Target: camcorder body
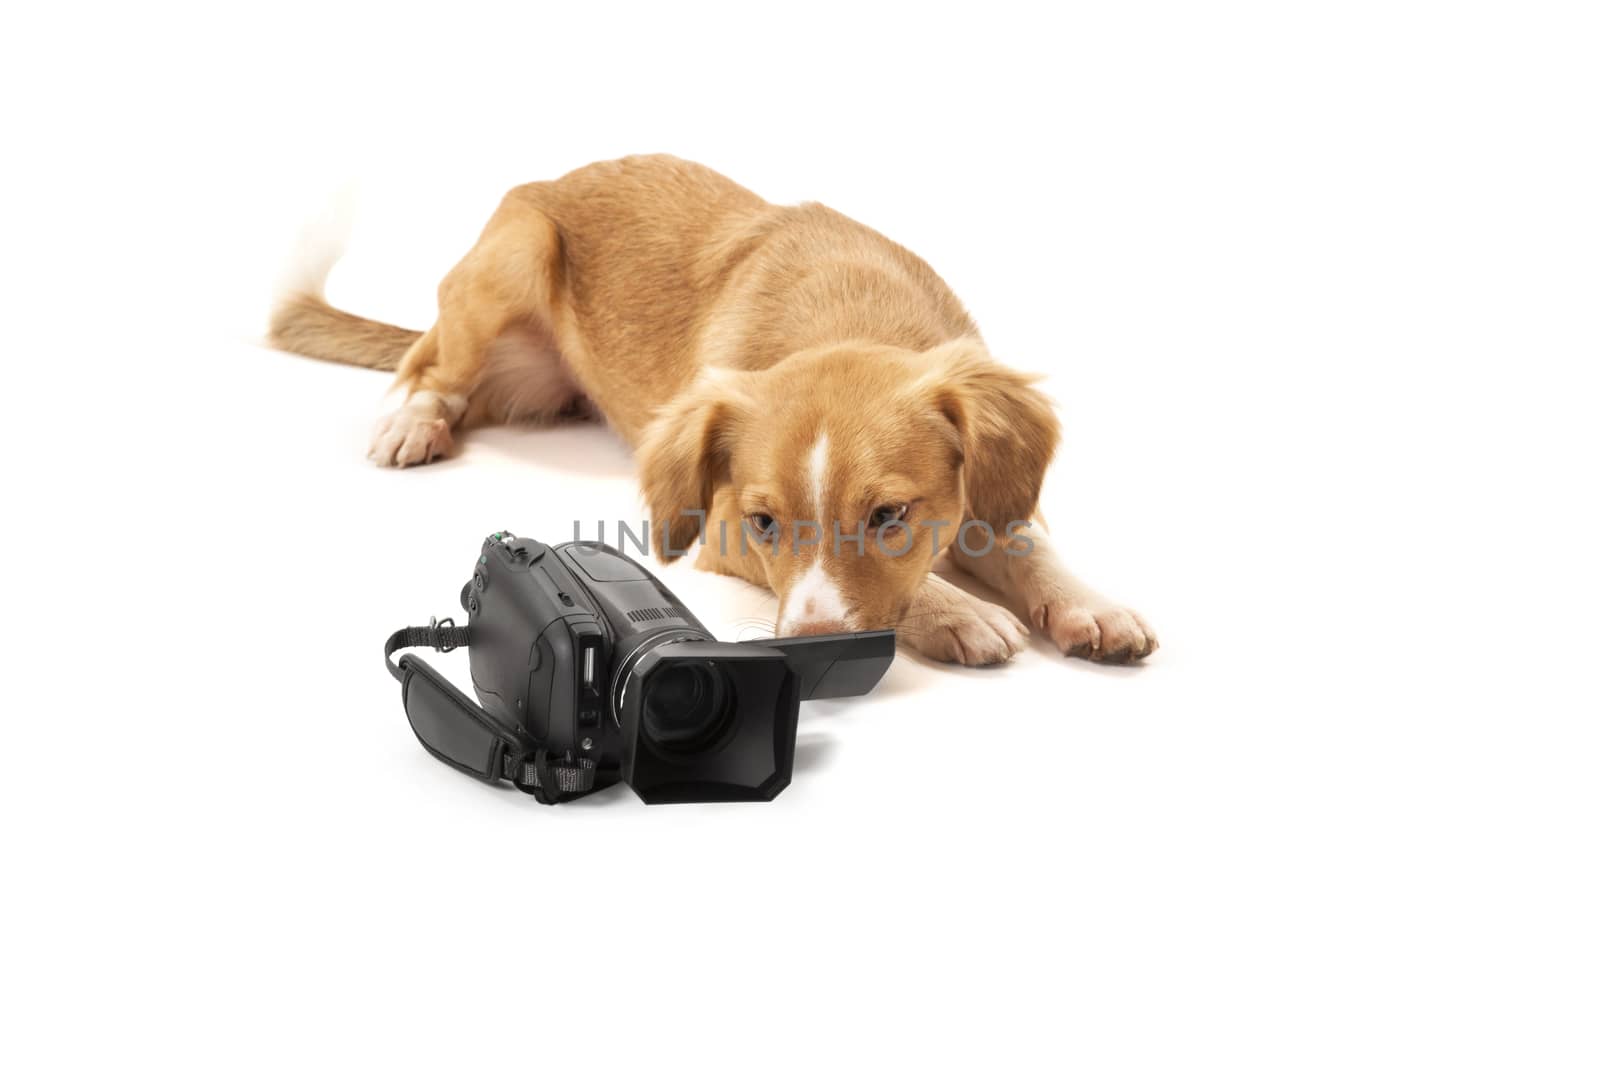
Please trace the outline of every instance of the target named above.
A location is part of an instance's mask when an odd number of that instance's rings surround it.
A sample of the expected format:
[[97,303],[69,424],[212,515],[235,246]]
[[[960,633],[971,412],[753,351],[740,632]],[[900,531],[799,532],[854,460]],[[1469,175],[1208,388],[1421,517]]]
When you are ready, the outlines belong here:
[[567,800],[624,781],[647,803],[771,800],[790,783],[800,700],[860,695],[875,686],[893,659],[894,631],[719,643],[674,594],[634,560],[596,541],[551,545],[501,532],[485,539],[471,579],[461,591],[466,627],[430,626],[430,639],[403,641],[444,649],[468,646],[476,707],[414,655],[402,656],[399,667],[406,710],[420,742],[442,760],[483,779],[505,778],[549,803]]

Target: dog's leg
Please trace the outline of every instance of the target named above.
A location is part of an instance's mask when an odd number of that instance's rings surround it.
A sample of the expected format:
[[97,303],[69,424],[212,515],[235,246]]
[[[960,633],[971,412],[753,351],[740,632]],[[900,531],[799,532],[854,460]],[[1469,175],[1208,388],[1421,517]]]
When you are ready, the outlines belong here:
[[983,555],[965,552],[959,544],[950,548],[951,562],[1022,605],[1036,628],[1047,633],[1063,653],[1118,664],[1142,659],[1160,646],[1152,629],[1137,613],[1116,605],[1080,581],[1063,566],[1043,526],[1037,522],[1020,533],[1032,546],[1019,540],[996,544]]
[[931,659],[970,665],[994,664],[1007,660],[1026,645],[1028,638],[1027,626],[1007,609],[972,596],[939,575],[930,573],[919,588],[897,626],[898,640]]
[[[419,388],[412,380],[405,402],[399,408],[380,418],[373,431],[368,457],[382,466],[406,466],[423,463],[448,454],[453,446],[451,429],[466,409],[466,397],[453,393],[440,394],[430,389]],[[406,368],[412,368],[414,373],[426,373],[439,362],[438,326],[434,326],[415,342],[402,360],[399,384],[407,384]]]
[[[409,350],[397,370],[397,384],[407,387],[405,404],[378,422],[369,455],[380,465],[408,466],[446,455],[453,445],[451,431],[471,410],[479,422],[498,417],[556,414],[572,405],[577,389],[546,386],[568,381],[550,339],[559,279],[560,236],[552,222],[519,191],[507,196],[475,245],[439,285],[439,320]],[[504,353],[510,348],[521,354],[505,363],[525,362],[520,374],[492,374],[491,353]]]

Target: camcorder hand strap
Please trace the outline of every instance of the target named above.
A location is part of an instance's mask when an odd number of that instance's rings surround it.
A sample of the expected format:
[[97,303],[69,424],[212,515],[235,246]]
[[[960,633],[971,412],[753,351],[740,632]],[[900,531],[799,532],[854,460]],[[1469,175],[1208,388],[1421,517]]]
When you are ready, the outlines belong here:
[[390,636],[385,645],[385,667],[402,684],[402,702],[413,731],[424,748],[440,760],[482,781],[495,782],[503,778],[545,804],[556,804],[582,796],[595,788],[596,761],[580,758],[555,759],[521,725],[473,702],[427,663],[409,652],[395,662],[392,653],[407,647],[429,647],[446,653],[471,643],[471,628],[446,619],[442,623],[431,619],[428,626],[403,628]]

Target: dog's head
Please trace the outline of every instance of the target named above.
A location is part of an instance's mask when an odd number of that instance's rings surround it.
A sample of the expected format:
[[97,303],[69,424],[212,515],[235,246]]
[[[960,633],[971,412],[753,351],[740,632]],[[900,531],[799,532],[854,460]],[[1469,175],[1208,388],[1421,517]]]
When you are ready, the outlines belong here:
[[1060,431],[1048,401],[1025,376],[996,363],[977,339],[963,339],[922,352],[853,344],[798,354],[762,371],[713,371],[705,374],[658,414],[640,448],[641,477],[657,553],[670,562],[702,534],[693,512],[707,515],[706,551],[726,551],[756,557],[779,601],[779,636],[872,629],[896,626],[938,552],[956,543],[963,520],[977,520],[962,542],[970,551],[1001,551],[1010,524],[1030,520]]

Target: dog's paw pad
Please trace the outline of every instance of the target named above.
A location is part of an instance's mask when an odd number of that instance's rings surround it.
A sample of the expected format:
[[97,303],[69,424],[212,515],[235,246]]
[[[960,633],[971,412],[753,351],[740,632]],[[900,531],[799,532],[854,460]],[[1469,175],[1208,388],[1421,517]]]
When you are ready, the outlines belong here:
[[448,420],[408,407],[403,407],[381,418],[374,430],[368,457],[381,466],[396,466],[403,467],[425,463],[448,455],[454,445]]
[[1143,659],[1160,647],[1155,633],[1143,619],[1131,610],[1110,605],[1093,607],[1048,601],[1035,606],[1031,614],[1035,627],[1046,633],[1064,654],[1109,663],[1126,663]]

